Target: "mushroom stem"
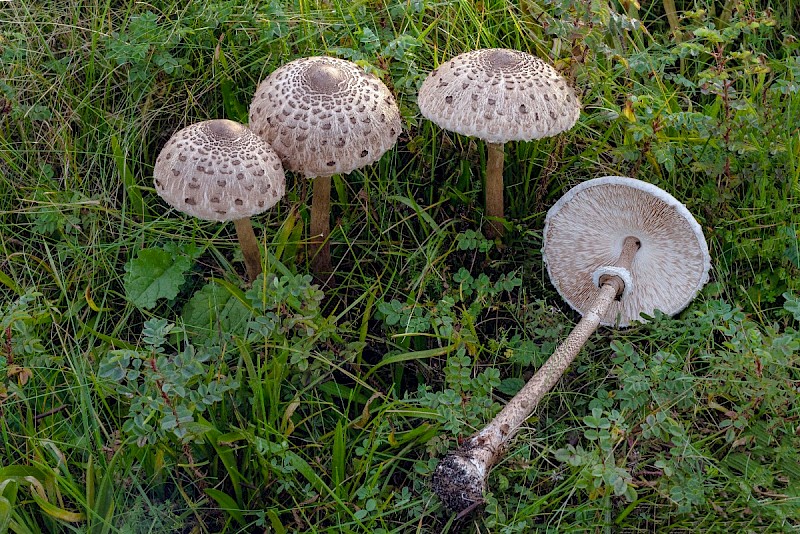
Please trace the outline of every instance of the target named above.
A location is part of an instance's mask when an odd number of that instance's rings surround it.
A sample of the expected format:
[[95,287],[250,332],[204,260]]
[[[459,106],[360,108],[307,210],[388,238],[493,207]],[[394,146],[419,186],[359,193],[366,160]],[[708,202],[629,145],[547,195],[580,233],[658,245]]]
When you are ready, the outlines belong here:
[[316,176],[314,180],[311,213],[310,231],[311,235],[309,249],[309,254],[312,258],[311,263],[313,274],[318,275],[331,272],[330,245],[329,241],[330,227],[330,200],[331,176]]
[[[591,335],[595,332],[610,305],[624,290],[624,281],[616,275],[604,278],[598,293],[577,325],[551,356],[517,394],[511,399],[490,424],[467,440],[459,449],[451,452],[440,461],[432,477],[432,488],[449,509],[461,512],[481,502],[490,468],[502,457],[507,443],[532,412],[542,398],[557,382]],[[622,252],[614,266],[629,269],[640,244],[637,238],[627,237],[624,242]]]
[[500,143],[487,143],[488,153],[485,187],[485,214],[490,220],[486,232],[488,238],[502,237],[504,234],[504,228],[501,221],[504,216],[503,179],[504,153],[504,145]]
[[242,251],[249,281],[253,282],[262,272],[261,256],[258,241],[254,233],[250,218],[234,219],[237,235]]

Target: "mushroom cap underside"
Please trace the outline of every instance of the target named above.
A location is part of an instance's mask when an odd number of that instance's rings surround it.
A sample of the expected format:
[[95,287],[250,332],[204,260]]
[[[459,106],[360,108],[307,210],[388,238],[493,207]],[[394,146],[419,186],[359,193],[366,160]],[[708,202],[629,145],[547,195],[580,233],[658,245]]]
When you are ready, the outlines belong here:
[[601,324],[625,327],[645,313],[651,316],[655,309],[672,316],[684,309],[708,280],[710,267],[709,250],[700,226],[685,206],[668,193],[651,184],[627,177],[609,176],[584,182],[569,190],[547,213],[544,230],[543,257],[552,283],[569,305],[584,315],[599,290],[592,277],[598,270],[614,265],[621,252],[625,237],[634,236],[642,243],[629,269],[633,285],[622,299],[613,302],[601,320]]
[[157,158],[154,169],[154,181],[157,193],[169,204],[180,211],[205,220],[226,221],[249,217],[265,211],[275,205],[285,193],[285,178],[280,160],[267,144],[243,125],[223,118],[193,124],[176,132],[165,145]]
[[250,128],[272,146],[287,169],[313,177],[347,173],[375,162],[394,145],[401,131],[401,119],[395,99],[384,83],[352,62],[332,57],[314,56],[291,61],[272,72],[258,87],[250,107]]
[[419,90],[418,105],[423,116],[445,129],[464,135],[476,137],[492,143],[503,143],[514,140],[529,140],[552,136],[572,128],[580,114],[580,102],[573,89],[553,67],[536,56],[520,51],[504,49],[481,49],[461,54],[446,62],[429,74]]

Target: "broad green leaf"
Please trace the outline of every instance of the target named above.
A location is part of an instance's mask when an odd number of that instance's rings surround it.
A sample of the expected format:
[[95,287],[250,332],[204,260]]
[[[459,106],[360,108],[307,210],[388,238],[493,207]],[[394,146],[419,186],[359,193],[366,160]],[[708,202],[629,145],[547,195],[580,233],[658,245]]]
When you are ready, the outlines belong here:
[[251,312],[241,299],[229,291],[227,287],[222,286],[213,280],[195,293],[183,309],[182,316],[186,330],[196,336],[193,341],[198,344],[213,337],[215,332],[221,331],[234,335],[243,335],[248,321],[251,317]]
[[184,275],[191,266],[190,260],[183,256],[171,254],[161,248],[148,248],[140,250],[137,258],[129,261],[125,266],[124,286],[127,298],[138,307],[148,309],[154,307],[158,299],[163,298],[171,299],[176,297],[180,287],[185,281]]
[[513,377],[503,380],[497,388],[498,391],[506,395],[512,396],[517,394],[521,390],[525,383],[522,379]]

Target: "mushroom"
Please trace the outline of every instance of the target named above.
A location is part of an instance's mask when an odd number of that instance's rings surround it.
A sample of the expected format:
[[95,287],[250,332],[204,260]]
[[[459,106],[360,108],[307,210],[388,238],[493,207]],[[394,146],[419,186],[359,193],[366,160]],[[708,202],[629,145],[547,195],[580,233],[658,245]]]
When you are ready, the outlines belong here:
[[376,161],[394,145],[401,130],[399,109],[389,89],[376,77],[367,73],[355,63],[337,58],[316,56],[294,60],[273,71],[259,86],[250,107],[250,128],[274,148],[286,168],[314,179],[311,215],[311,241],[312,269],[316,275],[331,271],[329,238],[330,228],[330,197],[331,175],[346,174]]
[[243,125],[229,120],[219,119],[195,123],[174,133],[160,153],[154,167],[154,179],[156,191],[168,204],[182,212],[205,220],[222,221],[233,220],[244,257],[248,277],[252,282],[262,271],[260,250],[249,217],[263,212],[275,205],[285,193],[285,179],[281,162],[269,145]]
[[504,143],[514,140],[526,141],[555,135],[572,128],[580,115],[580,103],[573,90],[556,70],[538,57],[520,51],[504,49],[481,49],[460,54],[431,72],[419,89],[418,106],[424,116],[444,129],[486,141],[488,146],[485,193],[486,215],[491,221],[486,233],[489,237],[502,236],[505,230],[499,219],[504,218],[503,181]]
[[610,176],[583,182],[568,192],[549,210],[545,221],[543,255],[553,284],[566,301],[583,316],[571,333],[534,375],[487,426],[441,460],[432,477],[432,489],[452,511],[462,512],[480,504],[490,468],[500,459],[509,441],[547,392],[554,386],[585,343],[600,324],[627,326],[642,313],[652,314],[656,309],[671,315],[678,313],[689,303],[708,280],[710,259],[707,245],[700,226],[685,207],[673,197],[656,186],[630,178]]

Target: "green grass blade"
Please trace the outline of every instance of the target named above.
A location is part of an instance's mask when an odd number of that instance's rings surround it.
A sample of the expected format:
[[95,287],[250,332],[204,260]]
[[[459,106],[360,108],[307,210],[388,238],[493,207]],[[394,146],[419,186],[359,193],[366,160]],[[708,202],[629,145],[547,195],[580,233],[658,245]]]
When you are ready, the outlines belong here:
[[118,137],[112,135],[111,143],[113,154],[113,158],[116,165],[117,172],[125,188],[129,204],[129,211],[143,220],[149,219],[149,214],[141,193],[141,187],[136,183],[136,179],[133,173],[128,166],[126,157],[124,153]]

